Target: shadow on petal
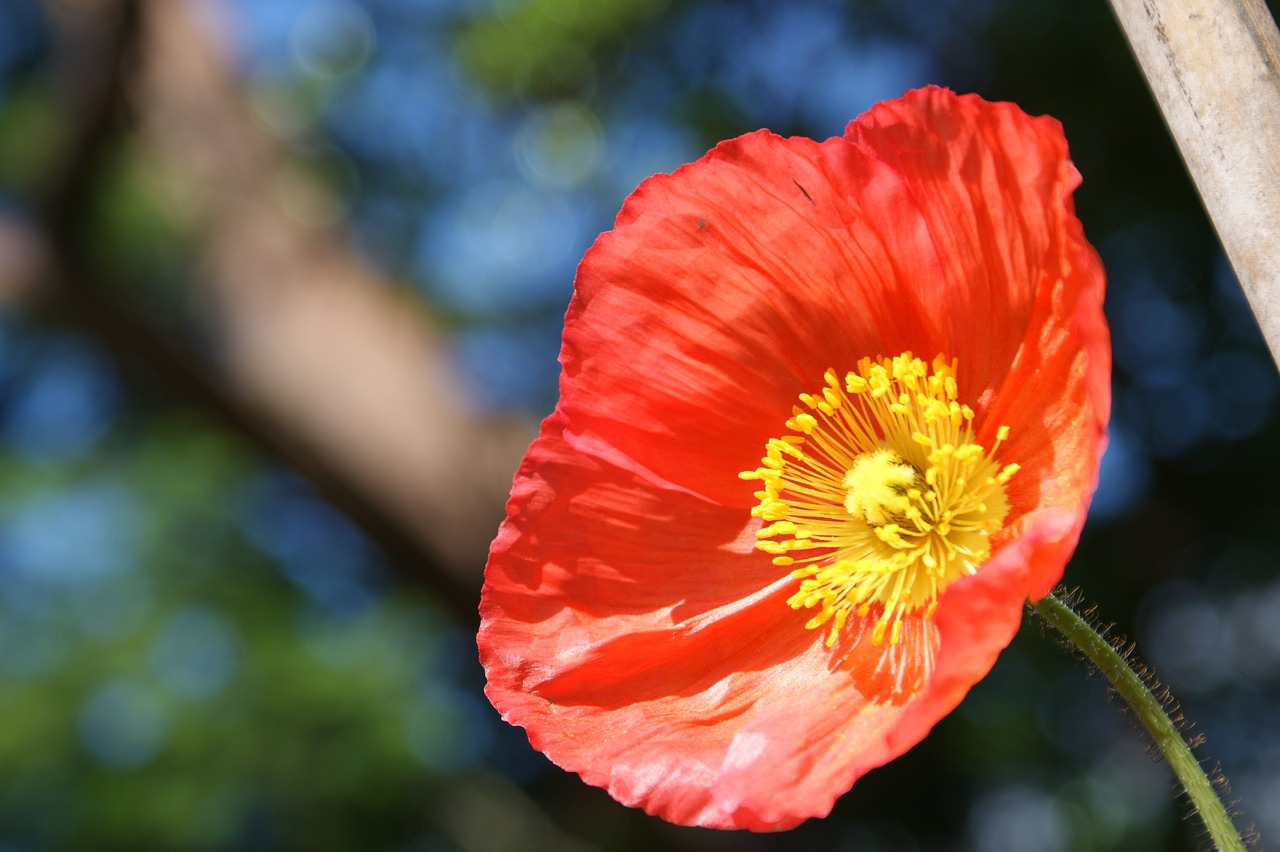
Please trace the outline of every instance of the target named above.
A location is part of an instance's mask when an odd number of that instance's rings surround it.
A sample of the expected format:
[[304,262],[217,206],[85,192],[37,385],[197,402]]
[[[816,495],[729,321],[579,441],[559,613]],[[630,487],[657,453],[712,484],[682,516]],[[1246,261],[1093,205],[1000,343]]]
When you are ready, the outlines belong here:
[[531,688],[541,697],[556,704],[612,708],[661,699],[707,695],[711,704],[746,710],[756,698],[755,689],[735,689],[744,683],[760,681],[759,673],[776,668],[801,655],[816,642],[822,641],[820,632],[804,630],[805,616],[790,609],[785,602],[792,581],[788,578],[752,598],[669,630],[623,633],[596,646],[586,660]]
[[932,673],[939,643],[939,636],[935,624],[921,612],[909,613],[901,618],[902,630],[898,643],[883,642],[877,645],[873,640],[873,632],[882,608],[877,606],[863,618],[848,621],[832,648],[831,671],[842,670],[850,673],[860,692],[874,703],[899,706],[909,701],[923,690]]

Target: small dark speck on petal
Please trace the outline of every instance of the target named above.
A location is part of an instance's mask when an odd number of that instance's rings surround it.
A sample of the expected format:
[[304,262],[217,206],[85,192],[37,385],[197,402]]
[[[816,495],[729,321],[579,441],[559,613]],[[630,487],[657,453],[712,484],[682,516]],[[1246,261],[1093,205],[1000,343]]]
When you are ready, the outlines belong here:
[[797,186],[808,201],[816,206],[816,203],[803,186],[797,181],[793,177],[793,183]]

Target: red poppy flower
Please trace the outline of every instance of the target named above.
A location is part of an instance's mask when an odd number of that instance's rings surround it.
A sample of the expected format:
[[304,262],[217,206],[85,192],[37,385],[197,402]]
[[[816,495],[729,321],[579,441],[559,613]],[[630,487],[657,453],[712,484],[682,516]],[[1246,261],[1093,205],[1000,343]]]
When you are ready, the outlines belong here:
[[1103,272],[1074,215],[1071,193],[1079,181],[1057,121],[929,87],[876,106],[825,143],[758,132],[722,143],[698,162],[643,182],[581,262],[563,333],[561,399],[522,463],[487,565],[478,642],[492,704],[554,761],[625,803],[681,824],[770,831],[825,813],[860,775],[913,747],[985,675],[1018,627],[1023,605],[1057,583],[1078,538],[1095,481],[1109,409],[1109,337],[1102,314]]

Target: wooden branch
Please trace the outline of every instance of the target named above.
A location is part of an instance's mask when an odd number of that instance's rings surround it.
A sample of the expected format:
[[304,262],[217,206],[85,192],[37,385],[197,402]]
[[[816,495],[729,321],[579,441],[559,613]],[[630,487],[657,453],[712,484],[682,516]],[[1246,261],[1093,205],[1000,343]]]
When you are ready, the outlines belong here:
[[216,347],[222,381],[280,435],[329,464],[331,470],[462,583],[471,586],[476,603],[487,546],[497,529],[513,472],[535,430],[531,422],[479,417],[452,373],[444,340],[421,302],[383,273],[360,259],[339,227],[313,224],[290,205],[301,179],[289,155],[253,115],[215,27],[194,17],[192,4],[146,0],[145,68],[137,89],[138,143],[201,238],[201,271],[193,279]]
[[111,285],[101,280],[86,280],[84,270],[58,269],[50,264],[43,269],[39,286],[27,294],[27,308],[44,322],[69,326],[92,338],[119,360],[129,373],[146,375],[146,382],[162,387],[173,400],[195,406],[244,439],[252,448],[307,479],[323,497],[344,514],[378,546],[391,565],[405,577],[433,594],[462,627],[478,626],[474,583],[441,565],[439,557],[379,507],[377,497],[357,489],[344,472],[314,448],[294,441],[288,430],[277,429],[263,419],[262,414],[219,380],[202,360],[159,335],[101,294],[113,290]]
[[479,599],[480,570],[502,515],[513,472],[536,430],[530,421],[501,421],[476,415],[454,376],[445,340],[419,299],[356,255],[343,230],[332,224],[317,225],[292,207],[301,177],[281,142],[269,135],[248,108],[246,93],[213,26],[193,16],[193,6],[168,0],[146,0],[145,68],[137,90],[138,142],[201,238],[201,270],[193,282],[218,353],[224,382],[291,441],[328,460],[336,473],[417,541]]
[[1190,172],[1275,359],[1280,363],[1280,36],[1263,0],[1110,0]]
[[[358,524],[403,573],[433,592],[464,626],[476,625],[480,569],[517,461],[534,430],[531,422],[485,420],[467,410],[462,391],[452,386],[441,340],[419,304],[358,259],[339,230],[311,228],[287,216],[275,196],[290,159],[250,119],[234,77],[183,5],[166,0],[73,1],[51,5],[70,91],[78,93],[71,136],[37,204],[39,215],[33,229],[0,218],[0,293],[47,322],[71,324],[98,340],[136,375],[143,373],[177,400],[198,405],[268,455],[309,479],[326,498]],[[147,149],[174,193],[174,208],[193,219],[203,247],[203,275],[192,271],[210,325],[200,335],[213,340],[220,356],[212,362],[152,328],[113,299],[125,291],[85,248],[87,200],[100,188],[107,152],[124,142]]]

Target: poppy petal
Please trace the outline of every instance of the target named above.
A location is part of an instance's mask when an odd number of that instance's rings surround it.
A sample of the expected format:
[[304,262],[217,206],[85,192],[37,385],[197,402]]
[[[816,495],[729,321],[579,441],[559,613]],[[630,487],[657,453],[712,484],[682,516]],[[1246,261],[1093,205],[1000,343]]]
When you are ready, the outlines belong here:
[[[532,743],[558,764],[607,789],[617,798],[677,822],[717,827],[780,828],[826,812],[858,771],[892,757],[887,752],[868,763],[829,759],[841,742],[866,742],[904,713],[903,703],[872,700],[888,691],[859,670],[877,668],[879,656],[892,650],[901,658],[909,648],[863,645],[864,660],[851,653],[837,670],[819,632],[804,630],[805,615],[785,605],[792,581],[767,561],[749,558],[751,542],[740,539],[741,509],[727,514],[690,496],[655,488],[630,473],[572,450],[561,438],[558,416],[551,415],[529,455],[487,569],[479,645],[488,676],[487,695],[508,721],[528,728]],[[698,548],[683,540],[683,553],[647,546],[653,530],[627,521],[652,513],[662,503],[675,517],[707,534]],[[839,704],[843,713],[817,720],[797,707]],[[787,797],[776,794],[779,771],[795,777]],[[759,755],[751,744],[767,741],[771,747]],[[594,555],[610,554],[607,564]]]
[[758,132],[723,143],[695,164],[648,180],[626,201],[613,230],[599,237],[579,267],[565,328],[560,409],[572,444],[604,441],[662,479],[725,504],[742,505],[749,496],[724,470],[751,467],[767,437],[776,432],[798,394],[811,388],[833,364],[847,368],[870,352],[936,349],[941,341],[914,285],[935,263],[925,245],[900,253],[902,239],[880,232],[875,204],[901,182],[900,176],[837,138],[821,143]]
[[[1003,451],[1027,472],[1052,470],[1053,476],[1019,475],[1009,483],[1009,499],[1016,509],[1057,506],[1073,511],[1077,520],[1060,543],[1061,558],[1037,560],[1028,591],[1033,599],[1041,597],[1056,584],[1080,534],[1103,450],[1110,403],[1110,343],[1102,310],[1104,275],[1097,254],[1086,242],[1070,196],[1081,180],[1070,160],[1060,123],[1049,117],[1030,117],[1012,103],[991,103],[928,86],[874,107],[848,125],[845,138],[905,175],[909,196],[889,199],[888,217],[908,219],[922,211],[938,255],[947,259],[932,282],[945,316],[953,318],[945,351],[958,358],[986,428],[978,438],[989,445],[996,427],[1008,425],[1012,431]],[[973,333],[977,321],[988,333]]]
[[[493,705],[554,761],[625,802],[681,824],[775,830],[824,813],[860,775],[913,747],[984,676],[1019,627],[1023,603],[1056,583],[1077,541],[1096,476],[1109,410],[1109,339],[1101,311],[1103,272],[1074,215],[1070,194],[1079,182],[1057,122],[930,87],[878,106],[850,124],[845,136],[820,143],[759,132],[722,143],[698,162],[644,182],[582,261],[565,324],[560,403],[525,457],[487,566],[478,642]],[[829,369],[846,370],[863,358],[908,352],[956,357],[978,440],[1021,468],[1006,485],[1007,510],[984,564],[942,590],[934,606],[905,613],[888,642],[874,609],[857,608],[831,638],[790,605],[798,582],[754,547],[762,522],[750,514],[752,488],[736,475],[754,467],[767,440],[778,436],[800,393],[817,390]]]

